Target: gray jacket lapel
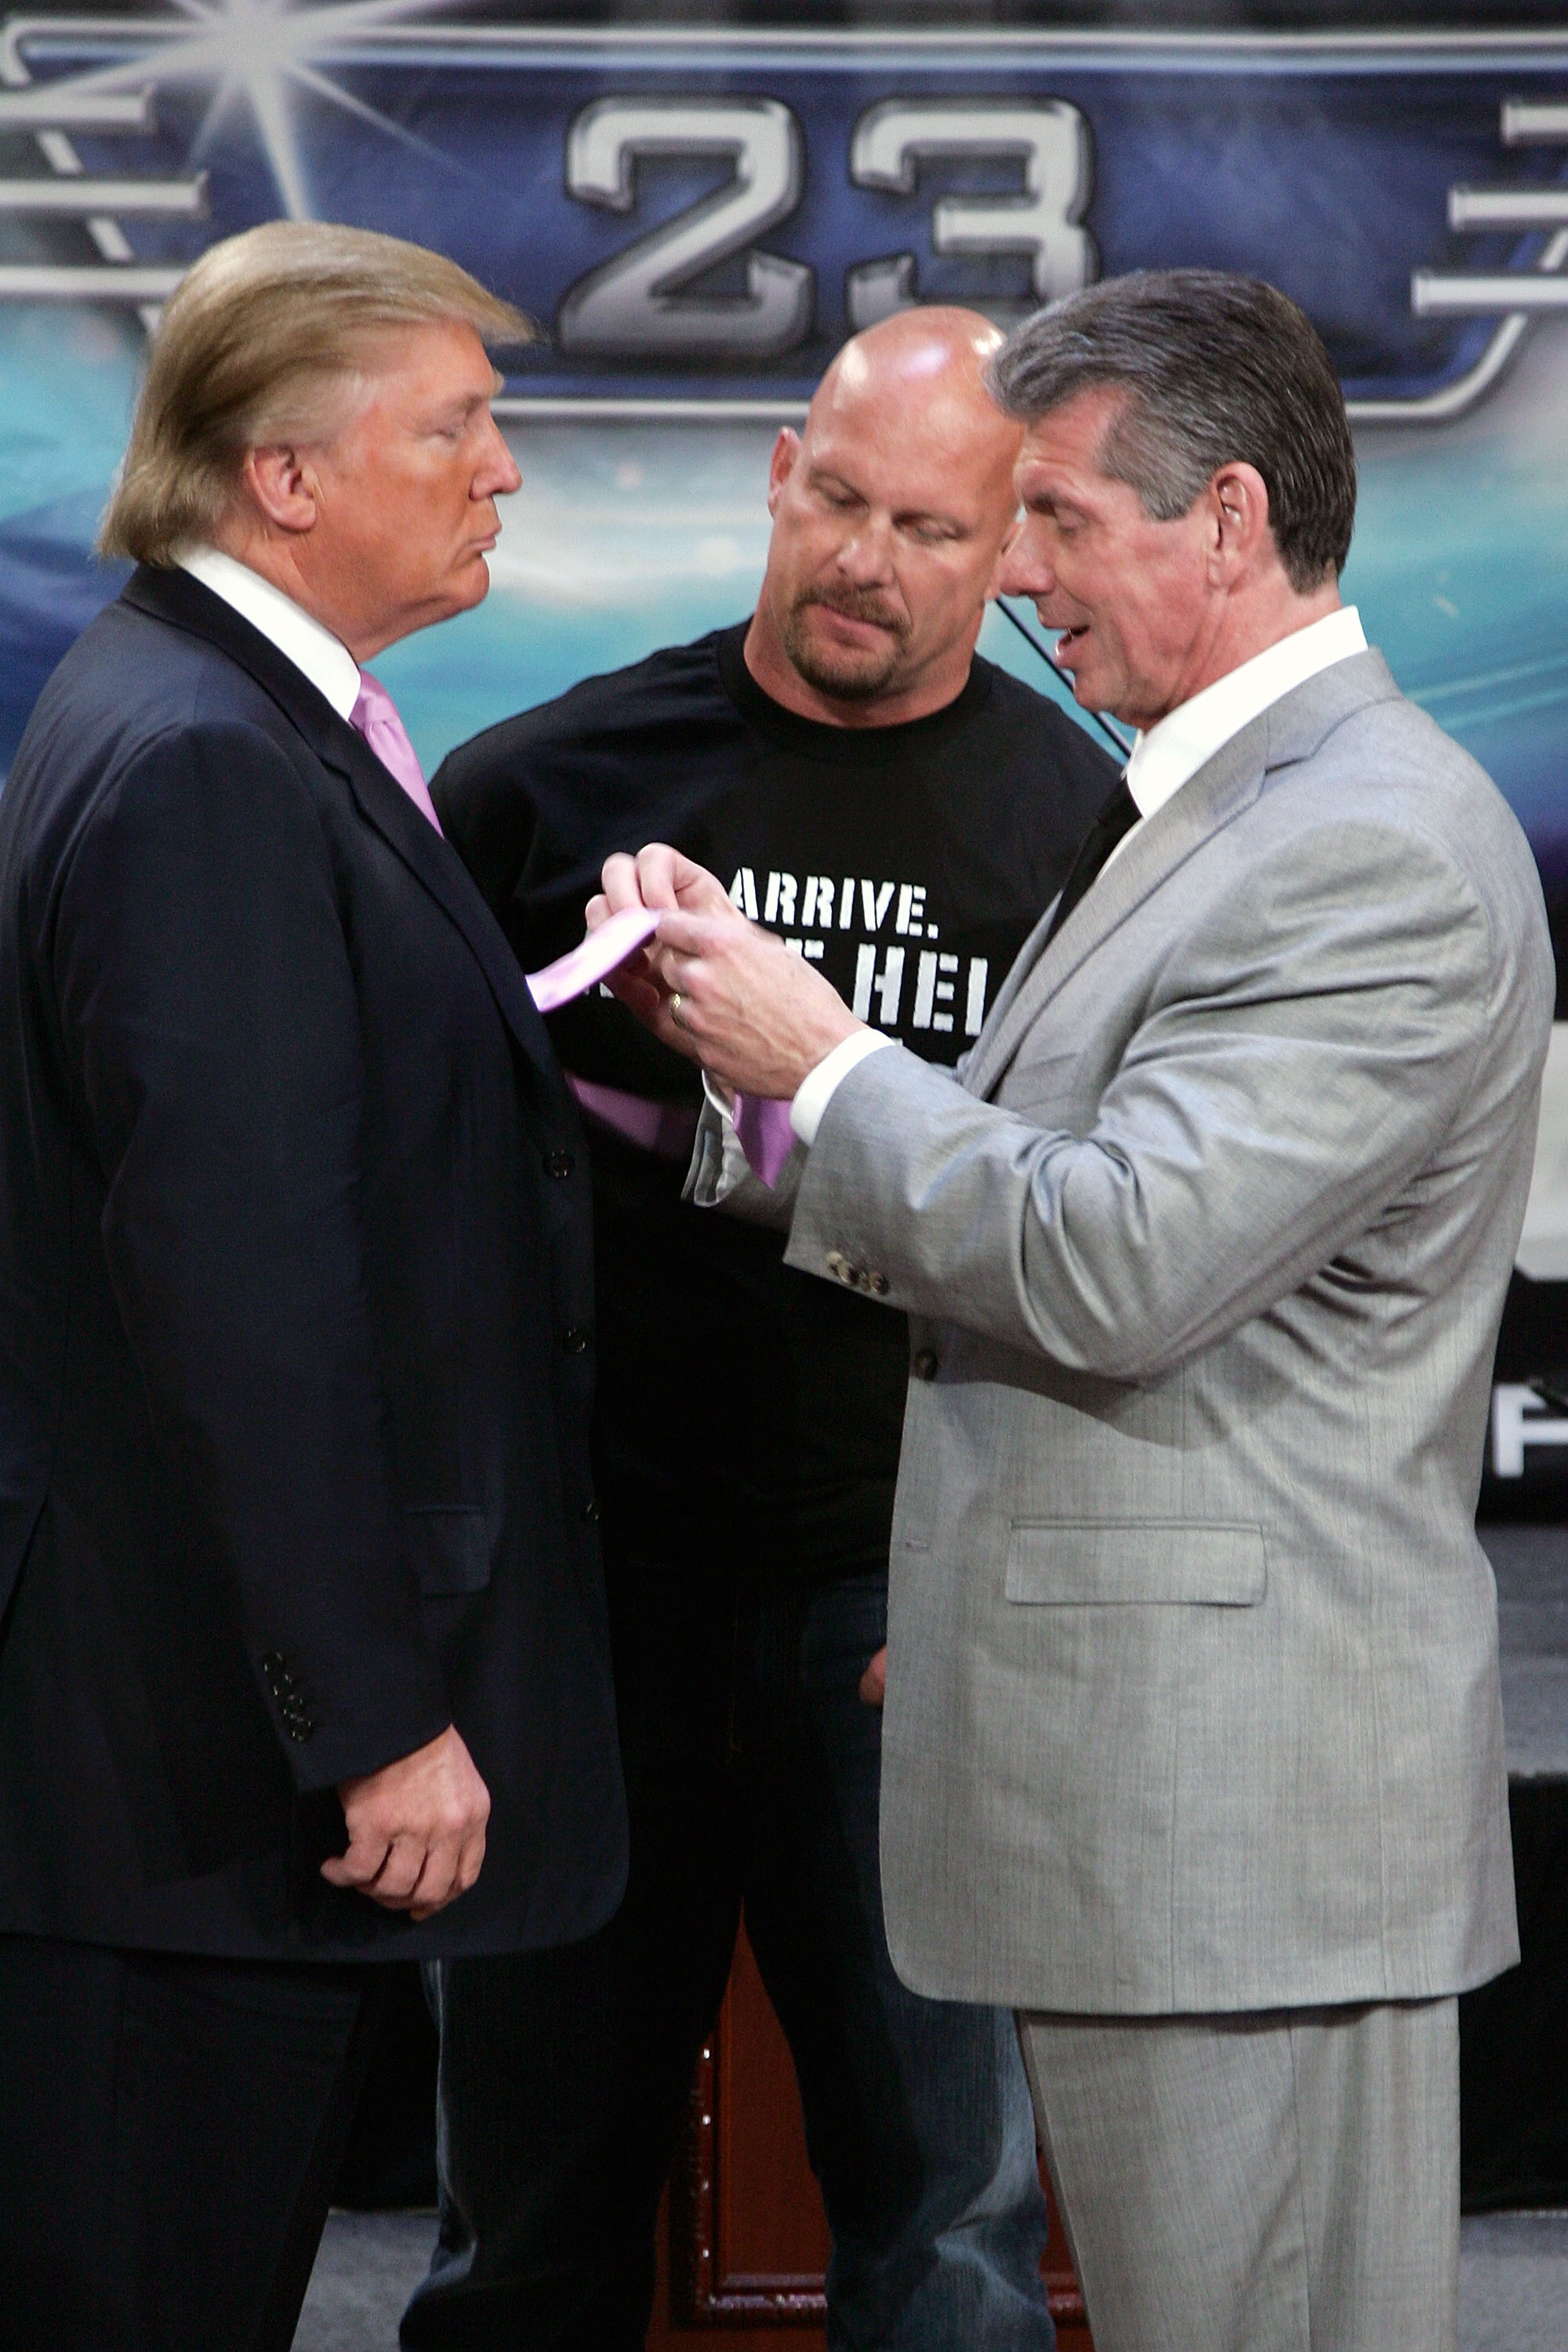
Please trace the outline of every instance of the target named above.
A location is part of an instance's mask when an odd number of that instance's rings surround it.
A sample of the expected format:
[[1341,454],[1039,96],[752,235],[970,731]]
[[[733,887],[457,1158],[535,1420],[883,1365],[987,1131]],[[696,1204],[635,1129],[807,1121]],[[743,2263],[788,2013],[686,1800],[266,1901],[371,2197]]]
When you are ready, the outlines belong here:
[[963,1068],[963,1085],[982,1098],[993,1093],[1045,1003],[1133,911],[1205,843],[1257,799],[1268,772],[1310,756],[1342,719],[1369,703],[1395,698],[1399,692],[1380,653],[1371,649],[1333,665],[1270,706],[1229,740],[1159,810],[1134,833],[1047,948],[1050,908],[1026,941]]

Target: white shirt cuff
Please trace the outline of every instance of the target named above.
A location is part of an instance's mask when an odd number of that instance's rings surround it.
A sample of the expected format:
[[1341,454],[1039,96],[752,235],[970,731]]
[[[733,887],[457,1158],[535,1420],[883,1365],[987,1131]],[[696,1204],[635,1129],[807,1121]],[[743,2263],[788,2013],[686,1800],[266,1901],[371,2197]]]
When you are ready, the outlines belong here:
[[854,1067],[871,1053],[898,1042],[889,1034],[862,1027],[840,1042],[805,1077],[792,1100],[789,1116],[792,1128],[798,1140],[808,1149],[814,1144],[822,1118],[835,1091]]
[[704,1070],[701,1074],[706,1101],[720,1119],[721,1168],[708,1206],[721,1206],[751,1172],[733,1124],[733,1097],[731,1089]]

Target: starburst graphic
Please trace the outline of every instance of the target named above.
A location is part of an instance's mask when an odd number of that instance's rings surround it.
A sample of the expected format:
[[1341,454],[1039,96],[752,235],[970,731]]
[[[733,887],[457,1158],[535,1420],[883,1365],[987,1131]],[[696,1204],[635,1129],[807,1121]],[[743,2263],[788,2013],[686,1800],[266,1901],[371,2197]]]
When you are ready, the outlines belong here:
[[[0,266],[0,294],[153,297],[150,316],[179,274],[177,267],[138,267],[119,216],[198,217],[205,204],[205,177],[199,169],[233,136],[237,118],[246,117],[273,184],[279,214],[308,220],[316,210],[298,131],[302,104],[325,105],[441,169],[454,166],[403,125],[378,112],[327,70],[333,57],[396,21],[440,14],[445,0],[351,0],[345,5],[290,6],[286,0],[177,0],[178,18],[126,27],[135,39],[134,55],[59,79],[33,82],[14,42],[6,45],[0,129],[31,129],[57,182],[27,183],[14,207],[30,215],[80,217],[109,270]],[[174,89],[211,92],[182,181],[138,184],[127,202],[89,210],[97,194],[118,194],[121,184],[93,182],[85,170],[70,131],[110,132],[149,126],[153,92]]]
[[[279,0],[227,0],[221,6],[202,5],[202,0],[180,0],[194,31],[158,58],[160,83],[217,81],[217,87],[193,152],[192,163],[202,162],[234,108],[247,107],[287,217],[310,218],[313,207],[295,134],[294,108],[299,93],[307,92],[427,159],[440,161],[425,143],[349,92],[321,69],[318,60],[350,39],[402,18],[434,14],[429,0],[354,0],[342,7],[294,8]],[[108,89],[117,84],[101,75],[91,78]],[[128,86],[136,69],[120,68]]]

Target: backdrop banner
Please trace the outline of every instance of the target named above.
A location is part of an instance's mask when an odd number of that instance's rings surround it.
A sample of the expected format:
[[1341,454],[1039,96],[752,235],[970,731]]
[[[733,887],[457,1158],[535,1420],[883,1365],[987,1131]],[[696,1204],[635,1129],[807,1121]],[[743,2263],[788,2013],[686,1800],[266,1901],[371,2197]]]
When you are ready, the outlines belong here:
[[[747,609],[763,561],[766,449],[848,331],[908,302],[962,299],[1005,320],[1098,276],[1142,266],[1209,262],[1263,274],[1300,299],[1324,332],[1353,403],[1364,478],[1348,588],[1402,682],[1485,762],[1525,821],[1552,899],[1568,895],[1568,796],[1561,787],[1568,500],[1568,37],[778,33],[460,26],[395,0],[292,10],[232,0],[180,15],[12,16],[0,47],[0,751],[7,759],[47,669],[117,581],[89,553],[155,308],[206,243],[279,214],[349,220],[438,245],[530,311],[544,331],[533,347],[505,353],[505,416],[528,478],[508,512],[489,605],[394,654],[386,668],[426,761],[497,715]],[[1045,684],[1037,659],[994,619],[985,648]]]

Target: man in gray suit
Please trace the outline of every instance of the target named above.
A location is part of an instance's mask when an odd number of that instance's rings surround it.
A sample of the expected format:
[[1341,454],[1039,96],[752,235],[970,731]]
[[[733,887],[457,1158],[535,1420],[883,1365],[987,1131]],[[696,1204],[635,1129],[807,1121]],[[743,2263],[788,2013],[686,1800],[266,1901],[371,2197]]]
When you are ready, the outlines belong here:
[[[1456,1997],[1516,1958],[1492,1581],[1472,1530],[1493,1344],[1529,1181],[1553,976],[1538,881],[1520,828],[1479,768],[1400,694],[1337,593],[1354,509],[1354,457],[1331,363],[1304,316],[1269,288],[1216,273],[1180,271],[1107,282],[1027,322],[994,363],[995,395],[1026,427],[1010,578],[1056,628],[1080,700],[1139,727],[1124,795],[1024,950],[958,1079],[868,1035],[812,971],[738,919],[721,889],[659,850],[606,870],[607,894],[675,908],[629,995],[724,1087],[787,1105],[795,1144],[773,1194],[794,1264],[884,1297],[913,1318],[911,1381],[894,1540],[882,1821],[885,1904],[895,1965],[922,1992],[1013,2003],[1100,2352],[1436,2352],[1454,2344],[1458,2231]],[[732,1122],[710,1115],[697,1182],[756,1214],[771,1197],[740,1168]]]

